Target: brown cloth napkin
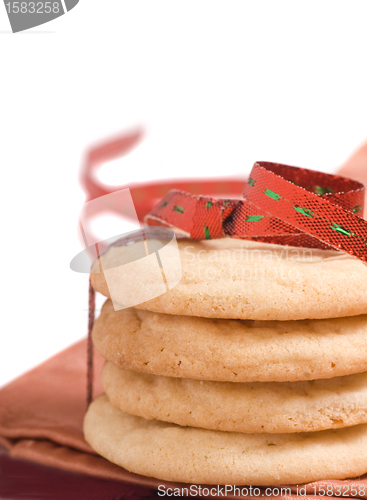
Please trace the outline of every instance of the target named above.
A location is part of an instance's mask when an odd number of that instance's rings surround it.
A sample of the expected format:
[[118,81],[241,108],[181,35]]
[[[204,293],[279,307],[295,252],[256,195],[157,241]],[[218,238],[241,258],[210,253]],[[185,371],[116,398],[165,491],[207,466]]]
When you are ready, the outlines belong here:
[[[70,471],[87,474],[99,478],[126,481],[131,484],[142,485],[142,478],[128,472],[97,455],[84,440],[82,426],[86,409],[87,379],[87,342],[83,340],[58,354],[0,390],[0,444],[9,450],[11,456]],[[94,397],[102,393],[100,373],[104,361],[95,351],[94,378]],[[144,485],[155,487],[155,483],[148,479]]]
[[127,498],[150,500],[157,497],[156,493],[143,487],[125,484],[120,481],[108,481],[81,474],[73,473],[59,469],[40,465],[35,462],[11,458],[6,452],[0,450],[0,498],[8,500],[119,500]]
[[[188,487],[188,485],[167,482],[133,474],[109,462],[96,454],[84,440],[82,429],[83,418],[86,410],[87,378],[87,342],[83,340],[57,355],[0,390],[0,445],[7,449],[10,457],[34,462],[47,466],[110,481],[119,481],[130,486],[129,493],[126,489],[126,496],[132,495],[131,485],[137,485],[136,496],[141,496],[141,487],[147,488],[147,495],[151,494],[149,490],[157,490],[159,485],[174,488]],[[325,496],[367,498],[367,474],[361,478],[344,481],[320,481],[307,485],[306,489],[299,490],[302,496],[311,499],[315,492]],[[356,179],[367,184],[367,142],[342,168],[339,173]],[[100,372],[103,362],[102,358],[95,351],[94,383],[94,397],[101,393]],[[4,466],[0,468],[0,496],[4,498],[1,489],[4,479]],[[278,494],[272,495],[265,494],[265,489],[259,489],[260,495],[269,498],[279,498]],[[295,497],[297,491],[296,486],[291,486],[292,494],[289,498]],[[109,497],[102,493],[99,498],[110,499],[118,497]],[[226,498],[234,498],[234,495],[228,494]],[[257,491],[254,496],[258,498]]]

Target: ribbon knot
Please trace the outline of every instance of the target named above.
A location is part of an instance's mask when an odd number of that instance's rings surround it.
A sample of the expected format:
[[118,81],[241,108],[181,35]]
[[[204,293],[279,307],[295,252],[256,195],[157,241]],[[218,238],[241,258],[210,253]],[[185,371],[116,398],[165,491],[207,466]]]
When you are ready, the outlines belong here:
[[233,213],[240,201],[227,199],[215,199],[201,195],[197,200],[193,221],[193,226],[190,235],[193,239],[209,239],[220,238],[231,234],[230,230],[228,230],[228,226],[234,218]]

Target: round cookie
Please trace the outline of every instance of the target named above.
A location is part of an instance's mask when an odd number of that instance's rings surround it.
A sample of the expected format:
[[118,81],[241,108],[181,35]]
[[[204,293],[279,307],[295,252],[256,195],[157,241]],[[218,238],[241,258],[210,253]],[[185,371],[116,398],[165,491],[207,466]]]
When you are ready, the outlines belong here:
[[158,376],[120,369],[108,361],[102,370],[102,382],[105,393],[112,405],[127,413],[139,416],[149,420],[155,419],[187,426],[223,431],[254,433],[281,433],[308,432],[350,426],[367,422],[367,372],[333,379],[286,383],[240,383],[201,381]]
[[107,398],[104,394],[90,405],[84,421],[84,437],[94,450],[107,459],[131,472],[164,480],[198,484],[274,485],[283,484],[299,484],[324,479],[342,479],[358,476],[367,472],[367,424],[335,430],[330,430],[313,433],[281,434],[254,434],[232,433],[179,426],[155,420],[151,421],[124,413],[110,404]]
[[[216,318],[252,319],[259,320],[282,320],[317,319],[351,316],[367,313],[367,266],[361,261],[342,252],[276,245],[229,238],[216,240],[194,241],[186,239],[179,240],[178,245],[182,267],[182,279],[175,287],[164,294],[136,306],[146,310],[177,315],[187,315]],[[98,273],[98,262],[92,266],[91,282],[95,290],[110,298],[108,287],[103,273]],[[112,268],[118,259],[119,247],[110,248],[102,257],[105,268]],[[120,302],[118,289],[114,294],[114,302]],[[135,286],[133,277],[130,286]],[[133,244],[129,251],[133,252]]]
[[329,378],[367,371],[367,315],[323,320],[307,320],[290,322],[267,322],[200,318],[187,316],[176,316],[154,313],[133,308],[115,311],[111,301],[107,300],[102,309],[101,315],[95,322],[92,333],[93,343],[102,357],[125,369],[165,376],[203,380],[242,382],[281,382]]

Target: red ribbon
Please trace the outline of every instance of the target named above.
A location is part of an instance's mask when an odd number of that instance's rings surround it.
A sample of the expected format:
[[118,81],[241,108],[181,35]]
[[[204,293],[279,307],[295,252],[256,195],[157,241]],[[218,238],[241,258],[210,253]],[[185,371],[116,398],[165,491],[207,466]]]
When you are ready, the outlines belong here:
[[256,162],[243,191],[243,199],[216,199],[204,196],[196,196],[177,190],[172,191],[144,218],[148,225],[163,224],[182,231],[188,236],[194,239],[204,239],[221,238],[226,236],[265,242],[317,248],[333,248],[341,250],[367,262],[367,221],[359,216],[363,214],[364,196],[364,186],[359,182],[343,177],[275,163]]
[[[129,187],[139,221],[143,222],[144,218],[169,191],[174,188],[188,191],[195,194],[222,196],[227,195],[239,195],[245,182],[245,178],[227,178],[197,179],[193,180],[183,179],[165,180],[126,184],[118,186],[109,186],[100,181],[97,176],[97,171],[102,164],[126,155],[140,143],[143,133],[138,130],[104,141],[88,150],[80,170],[80,183],[86,195],[86,202]],[[85,221],[85,235],[87,241],[100,241],[92,234],[91,221]],[[92,216],[96,217],[100,214],[95,212]],[[110,212],[114,211],[113,207],[109,207]],[[123,169],[120,175],[123,179]]]
[[[220,238],[226,236],[287,245],[321,248],[333,248],[341,250],[367,262],[367,221],[363,219],[364,191],[363,184],[347,178],[290,166],[264,162],[256,162],[247,183],[242,179],[183,180],[159,181],[113,187],[103,185],[94,175],[98,165],[128,153],[141,139],[141,132],[134,132],[103,143],[89,151],[81,176],[82,183],[87,195],[87,201],[121,189],[130,188],[138,217],[150,225],[167,225],[194,239]],[[238,193],[245,183],[243,198],[225,199],[202,196],[207,194],[231,196]],[[154,206],[164,196],[163,200]]]

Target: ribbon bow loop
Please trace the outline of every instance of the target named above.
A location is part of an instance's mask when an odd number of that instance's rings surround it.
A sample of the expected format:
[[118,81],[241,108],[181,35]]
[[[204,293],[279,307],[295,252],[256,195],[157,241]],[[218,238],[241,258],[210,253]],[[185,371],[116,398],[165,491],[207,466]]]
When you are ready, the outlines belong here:
[[367,221],[362,218],[364,198],[364,186],[359,182],[343,177],[286,165],[266,162],[256,162],[244,190],[242,199],[217,199],[206,196],[195,196],[182,191],[173,190],[144,218],[148,225],[167,225],[193,239],[213,239],[227,236],[279,244],[316,248],[341,250],[367,262]]

